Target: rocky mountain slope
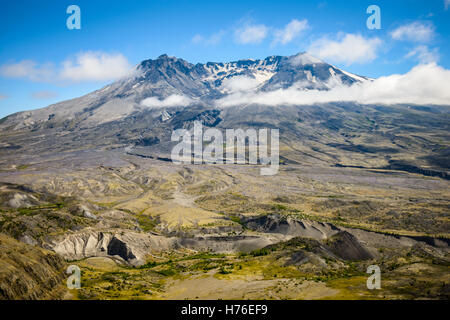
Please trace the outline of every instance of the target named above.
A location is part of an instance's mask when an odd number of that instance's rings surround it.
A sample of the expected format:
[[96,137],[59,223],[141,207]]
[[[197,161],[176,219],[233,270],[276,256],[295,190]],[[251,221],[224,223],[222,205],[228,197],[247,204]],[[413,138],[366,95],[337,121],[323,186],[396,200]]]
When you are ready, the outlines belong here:
[[13,151],[17,154],[53,153],[79,150],[124,148],[129,153],[157,158],[168,158],[173,145],[170,141],[171,133],[178,128],[192,128],[193,121],[201,121],[206,126],[222,129],[231,128],[276,128],[280,130],[282,163],[317,163],[328,166],[333,165],[401,170],[448,179],[449,155],[450,110],[448,106],[382,105],[364,105],[348,102],[341,102],[306,105],[299,101],[298,105],[273,106],[243,103],[225,107],[217,103],[237,92],[275,92],[280,89],[293,88],[297,90],[327,90],[336,85],[347,86],[372,80],[344,71],[304,53],[288,57],[272,56],[262,60],[243,60],[227,63],[192,64],[180,59],[163,55],[154,60],[146,60],[136,66],[131,75],[85,96],[53,105],[42,109],[14,114],[0,120],[0,155],[6,159]]
[[[348,73],[304,53],[288,57],[272,56],[262,60],[243,60],[227,63],[220,63],[192,64],[182,59],[162,55],[156,59],[143,61],[132,70],[131,75],[85,96],[53,105],[43,109],[28,112],[24,112],[9,116],[7,121],[3,121],[1,126],[10,128],[33,127],[47,125],[68,125],[74,122],[83,127],[95,125],[125,118],[135,112],[140,112],[148,109],[143,102],[147,98],[163,99],[175,95],[185,98],[180,100],[174,100],[170,106],[183,106],[189,98],[192,103],[200,105],[211,104],[214,100],[236,90],[255,88],[265,91],[269,91],[280,88],[288,88],[299,83],[303,89],[328,89],[332,84],[341,83],[349,85],[355,82],[365,81],[368,79]],[[247,79],[247,83],[242,87],[240,82],[230,86],[231,80]]]

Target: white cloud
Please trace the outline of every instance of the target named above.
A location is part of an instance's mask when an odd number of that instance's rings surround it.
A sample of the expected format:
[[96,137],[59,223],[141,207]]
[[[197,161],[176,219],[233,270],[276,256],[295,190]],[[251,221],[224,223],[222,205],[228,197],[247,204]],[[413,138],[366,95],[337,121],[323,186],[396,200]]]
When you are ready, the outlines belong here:
[[203,42],[205,38],[199,34],[197,34],[192,38],[192,42],[195,44],[198,44]]
[[36,99],[50,99],[58,96],[59,95],[55,92],[51,91],[47,91],[43,90],[45,91],[41,91],[33,92],[31,95],[32,97]]
[[30,60],[23,60],[16,63],[5,64],[0,67],[0,75],[4,77],[11,78],[22,78],[38,82],[44,82],[48,81],[55,76],[54,66],[49,63],[41,65],[34,61]]
[[196,34],[192,39],[192,43],[197,44],[202,44],[208,46],[216,45],[220,43],[221,42],[223,37],[223,36],[227,33],[223,30],[220,31],[213,34],[208,37],[205,37],[199,34]]
[[390,33],[391,37],[395,40],[406,40],[416,42],[427,42],[431,40],[434,36],[434,26],[430,23],[424,23],[416,21],[412,23],[401,26],[394,30]]
[[300,34],[300,33],[308,28],[308,21],[305,19],[300,21],[296,19],[293,19],[290,23],[286,25],[284,29],[278,30],[275,31],[275,38],[273,42],[273,44],[280,43],[284,45],[290,42]]
[[337,85],[329,91],[317,90],[302,90],[293,87],[286,89],[281,89],[269,92],[261,92],[251,91],[234,93],[217,101],[218,107],[224,107],[236,105],[255,104],[270,105],[274,106],[283,105],[302,105],[342,101],[351,101],[363,104],[397,104],[401,103],[420,104],[437,104],[450,105],[450,71],[439,66],[433,63],[416,66],[406,74],[397,74],[378,78],[372,81],[368,81],[351,85],[353,86]]
[[71,82],[92,81],[101,81],[118,79],[128,74],[132,68],[127,59],[121,54],[110,54],[102,52],[85,52],[77,55],[73,58],[66,59],[58,68],[52,63],[40,64],[31,60],[25,60],[15,63],[4,64],[0,68],[0,75],[9,78],[18,78],[30,80],[36,82],[56,82],[67,81]]
[[60,74],[62,79],[76,82],[85,81],[101,81],[117,79],[127,75],[132,68],[125,57],[121,54],[110,54],[102,52],[86,52],[77,55],[75,59],[69,59],[63,62],[63,68]]
[[237,43],[244,44],[257,44],[261,42],[261,41],[265,39],[268,33],[268,27],[262,24],[258,24],[260,25],[246,25],[242,27],[235,30],[235,40]]
[[171,95],[166,98],[162,100],[156,97],[153,97],[147,98],[141,101],[141,105],[148,107],[162,107],[183,106],[187,106],[195,102],[194,101],[194,100],[186,96],[181,95],[177,95],[173,94],[175,95]]
[[416,47],[408,53],[405,57],[408,58],[415,57],[420,63],[425,64],[429,63],[436,62],[439,60],[439,53],[437,48],[430,50],[427,46],[423,45],[421,45]]
[[338,36],[338,40],[332,40],[327,38],[323,38],[315,41],[310,45],[307,51],[321,59],[349,64],[358,63],[364,63],[373,61],[377,56],[376,52],[382,43],[382,41],[378,38],[366,38],[358,34],[342,34]]
[[450,0],[444,0],[445,10],[447,10],[450,6]]
[[309,54],[305,52],[306,53],[300,53],[294,56],[291,56],[289,60],[289,63],[294,66],[304,65],[313,64],[317,64],[324,63],[323,61],[317,58],[312,56]]

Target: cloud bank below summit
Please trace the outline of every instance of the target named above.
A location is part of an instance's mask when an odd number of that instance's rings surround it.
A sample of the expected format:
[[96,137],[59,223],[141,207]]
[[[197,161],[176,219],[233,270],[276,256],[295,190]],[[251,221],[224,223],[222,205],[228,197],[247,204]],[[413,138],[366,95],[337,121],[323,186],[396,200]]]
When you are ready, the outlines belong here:
[[145,99],[141,101],[141,105],[147,107],[166,107],[183,106],[187,106],[192,104],[195,100],[192,99],[187,96],[183,95],[181,95],[173,94],[164,99],[160,100],[159,98],[155,97],[150,97]]
[[263,92],[255,90],[243,90],[232,93],[223,98],[216,100],[216,106],[221,107],[226,107],[238,105],[256,104],[277,106],[282,105],[301,105],[332,102],[349,101],[364,104],[423,104],[450,105],[450,71],[439,66],[435,63],[417,65],[406,74],[397,74],[381,77],[372,81],[368,81],[348,86],[337,84],[329,90],[304,90],[300,87],[295,85],[287,89],[281,89],[268,92]]
[[[222,89],[226,96],[210,102],[216,107],[221,108],[244,105],[255,104],[275,106],[290,105],[308,105],[320,103],[341,102],[354,102],[362,104],[399,104],[450,105],[450,70],[443,68],[435,63],[420,64],[404,74],[395,74],[368,81],[347,86],[336,81],[327,83],[329,90],[306,90],[302,87],[302,83],[296,83],[291,88],[268,91],[259,90],[262,83],[256,79],[243,76],[238,76],[224,81]],[[200,101],[181,94],[174,94],[162,99],[155,97],[147,98],[140,102],[142,106],[153,108],[178,107],[186,107]]]

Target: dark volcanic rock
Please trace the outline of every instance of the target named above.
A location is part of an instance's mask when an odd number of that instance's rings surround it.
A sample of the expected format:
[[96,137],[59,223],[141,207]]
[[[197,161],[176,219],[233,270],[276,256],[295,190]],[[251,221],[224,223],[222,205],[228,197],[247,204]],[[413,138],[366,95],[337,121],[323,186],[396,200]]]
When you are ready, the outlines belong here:
[[335,235],[330,238],[327,242],[327,246],[331,252],[332,252],[337,256],[345,260],[367,260],[373,258],[369,251],[365,249],[361,243],[352,235],[346,231],[342,231]]
[[262,232],[277,233],[285,235],[289,235],[317,239],[325,239],[339,231],[340,230],[331,224],[314,221],[303,220],[299,220],[288,217],[284,217],[279,215],[268,215],[250,219],[245,222],[246,227],[253,230]]
[[136,258],[129,247],[128,248],[127,244],[120,240],[114,237],[115,238],[112,238],[108,245],[107,250],[108,255],[114,256],[117,255],[124,259],[125,261],[129,261]]

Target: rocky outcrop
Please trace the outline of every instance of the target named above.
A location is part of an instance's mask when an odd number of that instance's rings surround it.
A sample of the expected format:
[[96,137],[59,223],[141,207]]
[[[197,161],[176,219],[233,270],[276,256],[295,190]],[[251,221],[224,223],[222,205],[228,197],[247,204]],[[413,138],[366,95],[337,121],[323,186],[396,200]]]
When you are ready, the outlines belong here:
[[34,197],[33,195],[29,195],[20,193],[15,193],[11,198],[8,203],[8,205],[12,208],[23,208],[28,207],[39,204],[39,200]]
[[146,256],[154,252],[159,252],[170,249],[175,247],[176,242],[175,238],[169,238],[152,234],[126,231],[107,232],[88,230],[68,235],[54,240],[47,246],[67,260],[78,260],[90,257],[110,257],[120,262],[135,266],[139,266],[146,263]]
[[246,227],[254,231],[265,234],[278,235],[283,239],[279,241],[284,241],[295,238],[313,239],[323,243],[320,247],[323,249],[321,254],[332,255],[336,258],[344,260],[366,260],[379,256],[379,248],[404,249],[411,248],[418,245],[428,247],[429,249],[437,250],[437,254],[450,251],[446,240],[428,237],[401,236],[369,231],[353,228],[339,227],[329,223],[300,219],[273,214],[274,215],[270,215],[247,219],[244,223]]
[[330,238],[327,242],[327,246],[330,251],[340,258],[344,260],[356,261],[359,260],[365,260],[373,258],[372,254],[356,239],[356,237],[346,231],[342,231],[335,235]]
[[286,217],[278,215],[268,215],[250,219],[245,222],[246,227],[255,231],[273,233],[277,233],[289,236],[303,237],[317,239],[325,239],[339,232],[338,228],[331,224],[314,221],[294,219],[290,217]]
[[[398,237],[361,230],[333,226],[333,224],[287,217],[274,214],[252,218],[243,221],[244,226],[253,231],[244,232],[239,235],[223,235],[203,233],[195,236],[181,235],[159,235],[123,229],[108,229],[113,231],[102,231],[98,229],[87,228],[77,232],[55,238],[45,245],[67,260],[79,260],[91,257],[110,257],[118,262],[132,266],[139,266],[145,264],[149,256],[163,251],[184,248],[199,251],[209,251],[218,253],[247,252],[286,241],[300,239],[311,241],[310,245],[315,243],[318,251],[314,253],[320,261],[323,257],[340,260],[367,260],[378,256],[379,244],[383,247],[402,248],[409,248],[419,242],[407,237]],[[308,253],[308,260],[314,258]]]
[[242,252],[249,252],[253,250],[259,249],[282,240],[281,236],[264,234],[266,235],[228,236],[210,236],[186,238],[180,238],[178,242],[180,246],[191,249],[201,251],[210,251],[219,253]]

